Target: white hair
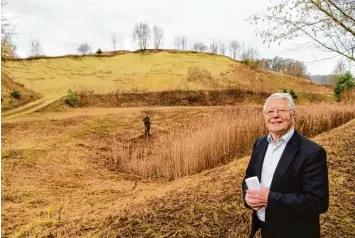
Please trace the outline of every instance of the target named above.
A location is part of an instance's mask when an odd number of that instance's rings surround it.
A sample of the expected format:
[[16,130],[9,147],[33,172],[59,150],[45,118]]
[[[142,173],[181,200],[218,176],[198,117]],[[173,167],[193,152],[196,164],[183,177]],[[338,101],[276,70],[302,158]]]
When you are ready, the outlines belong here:
[[265,113],[266,109],[266,105],[268,101],[268,100],[273,99],[284,99],[288,101],[289,106],[292,111],[295,111],[295,104],[292,97],[289,93],[275,93],[273,94],[266,99],[264,105],[263,110]]

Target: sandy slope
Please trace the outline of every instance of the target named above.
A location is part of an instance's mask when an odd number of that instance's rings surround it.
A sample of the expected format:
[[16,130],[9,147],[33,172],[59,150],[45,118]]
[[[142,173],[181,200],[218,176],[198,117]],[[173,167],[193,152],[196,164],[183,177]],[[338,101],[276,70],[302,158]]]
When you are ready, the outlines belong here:
[[2,113],[2,117],[7,119],[19,117],[30,113],[35,112],[58,100],[59,99],[65,95],[61,94],[52,94],[54,95],[49,95],[39,99],[26,104],[11,110],[5,111],[7,112]]

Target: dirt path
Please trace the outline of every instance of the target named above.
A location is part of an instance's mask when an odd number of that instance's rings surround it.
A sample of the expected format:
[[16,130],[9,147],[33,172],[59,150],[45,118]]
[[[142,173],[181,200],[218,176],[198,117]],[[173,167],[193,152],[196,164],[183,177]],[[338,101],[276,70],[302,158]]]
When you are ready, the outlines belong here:
[[26,115],[41,109],[54,102],[64,96],[63,94],[54,94],[52,95],[48,95],[42,98],[26,104],[14,109],[2,113],[2,118],[5,119],[10,119],[15,118]]

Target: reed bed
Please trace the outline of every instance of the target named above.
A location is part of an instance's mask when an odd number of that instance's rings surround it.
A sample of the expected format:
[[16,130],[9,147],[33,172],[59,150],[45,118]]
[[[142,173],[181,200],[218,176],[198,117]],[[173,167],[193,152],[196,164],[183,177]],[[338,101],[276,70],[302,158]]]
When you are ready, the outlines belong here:
[[[260,107],[242,105],[242,106],[229,107],[214,113],[207,115],[200,119],[193,122],[184,129],[177,128],[172,132],[141,143],[128,144],[120,142],[112,141],[112,163],[110,163],[111,169],[132,173],[147,178],[175,178],[193,174],[200,172],[206,169],[215,167],[228,162],[235,158],[241,157],[249,154],[256,139],[260,136],[267,134],[262,113],[262,108]],[[339,126],[347,122],[355,117],[355,105],[329,104],[316,104],[318,105],[300,106],[296,108],[296,129],[303,135],[307,137],[311,137]]]

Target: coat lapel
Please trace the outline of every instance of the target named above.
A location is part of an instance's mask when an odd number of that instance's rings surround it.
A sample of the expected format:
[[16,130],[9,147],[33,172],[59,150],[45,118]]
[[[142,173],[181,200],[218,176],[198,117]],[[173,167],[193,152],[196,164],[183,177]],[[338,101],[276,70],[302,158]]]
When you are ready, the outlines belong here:
[[293,135],[290,140],[287,144],[285,149],[280,159],[275,171],[272,181],[270,189],[274,189],[279,185],[283,178],[288,168],[295,156],[298,150],[300,137],[296,130],[295,130]]
[[260,143],[255,153],[255,154],[257,157],[257,159],[254,168],[255,173],[259,180],[260,183],[261,181],[261,175],[262,167],[266,151],[268,146],[268,142],[266,137],[264,137]]

